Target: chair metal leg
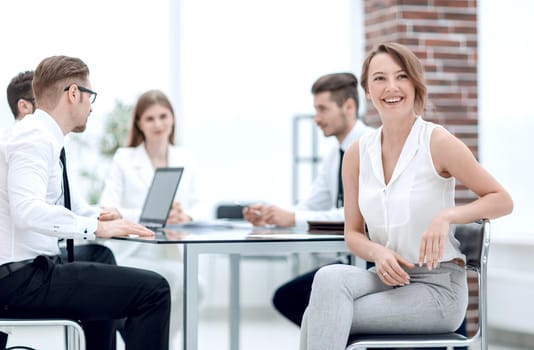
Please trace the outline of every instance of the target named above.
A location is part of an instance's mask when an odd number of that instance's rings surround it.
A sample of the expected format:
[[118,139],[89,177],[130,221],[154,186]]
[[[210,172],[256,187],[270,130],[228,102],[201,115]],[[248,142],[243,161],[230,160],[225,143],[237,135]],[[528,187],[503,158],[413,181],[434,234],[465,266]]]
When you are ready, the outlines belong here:
[[86,344],[84,332],[80,324],[72,320],[60,319],[0,319],[0,326],[5,327],[57,327],[63,327],[64,331],[64,342],[66,350],[86,350]]
[[65,326],[64,329],[65,335],[66,349],[69,350],[79,350],[78,345],[77,347],[79,340],[77,334],[74,330],[74,329],[69,326]]
[[66,325],[64,326],[65,342],[65,350],[85,350],[86,346],[85,342],[85,338],[82,327],[77,323],[73,322],[72,324]]
[[290,264],[291,270],[291,274],[293,278],[298,276],[300,272],[300,258],[298,253],[291,253],[288,257],[288,261]]
[[0,350],[4,350],[5,349],[7,344],[8,334],[3,332],[0,332]]

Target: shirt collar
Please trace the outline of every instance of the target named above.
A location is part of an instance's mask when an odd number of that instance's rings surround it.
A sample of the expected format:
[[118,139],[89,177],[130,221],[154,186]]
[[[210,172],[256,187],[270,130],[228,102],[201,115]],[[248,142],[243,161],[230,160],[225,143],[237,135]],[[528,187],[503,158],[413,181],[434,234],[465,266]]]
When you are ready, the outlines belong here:
[[339,146],[344,151],[355,141],[357,140],[368,132],[370,128],[364,124],[361,120],[357,120],[355,124],[351,130],[347,135]]
[[62,130],[56,120],[46,112],[38,108],[34,113],[32,117],[37,120],[43,125],[46,130],[50,132],[55,141],[58,143],[59,149],[63,148],[65,141],[65,136]]

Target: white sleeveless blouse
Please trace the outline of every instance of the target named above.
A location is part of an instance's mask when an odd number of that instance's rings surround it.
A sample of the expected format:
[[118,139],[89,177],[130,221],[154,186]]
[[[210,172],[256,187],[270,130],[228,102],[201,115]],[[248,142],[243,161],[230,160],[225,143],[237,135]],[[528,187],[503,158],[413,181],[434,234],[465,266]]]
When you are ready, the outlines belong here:
[[[441,126],[425,121],[419,116],[415,122],[404,145],[388,185],[385,184],[382,160],[381,139],[382,127],[360,139],[359,206],[369,231],[369,238],[395,251],[412,263],[418,262],[421,237],[435,216],[443,209],[454,207],[454,196],[455,182],[454,178],[443,178],[437,172],[432,161],[430,150],[430,140],[433,129]],[[459,243],[453,236],[454,228],[452,224],[442,261],[460,258],[465,261],[465,257],[459,250]]]

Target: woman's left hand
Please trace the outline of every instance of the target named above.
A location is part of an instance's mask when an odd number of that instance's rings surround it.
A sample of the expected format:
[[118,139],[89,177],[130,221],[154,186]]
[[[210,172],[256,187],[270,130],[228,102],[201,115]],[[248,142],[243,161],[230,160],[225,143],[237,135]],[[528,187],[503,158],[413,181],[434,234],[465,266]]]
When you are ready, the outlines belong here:
[[183,210],[181,206],[181,203],[177,201],[174,201],[171,209],[168,216],[167,221],[168,224],[180,224],[192,221],[192,218],[186,214]]
[[429,270],[437,267],[444,254],[445,244],[448,238],[450,224],[446,220],[439,218],[435,218],[429,226],[422,236],[420,247],[419,262],[418,260],[419,266],[423,266],[425,262]]

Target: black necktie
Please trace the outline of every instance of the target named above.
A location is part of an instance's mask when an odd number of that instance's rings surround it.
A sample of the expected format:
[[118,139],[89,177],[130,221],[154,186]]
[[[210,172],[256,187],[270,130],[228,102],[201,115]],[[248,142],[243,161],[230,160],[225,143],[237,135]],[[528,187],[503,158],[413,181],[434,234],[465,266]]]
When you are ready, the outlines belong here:
[[344,152],[344,150],[340,148],[339,150],[340,160],[339,158],[338,179],[338,191],[337,196],[336,207],[339,208],[343,207],[344,203],[343,185],[342,180],[342,167]]
[[[65,151],[63,147],[60,154],[60,160],[62,165],[63,187],[64,206],[69,210],[71,209],[70,190],[68,181],[66,161]],[[73,243],[73,239],[67,239],[66,243],[67,255],[68,262],[73,262],[74,260]]]

